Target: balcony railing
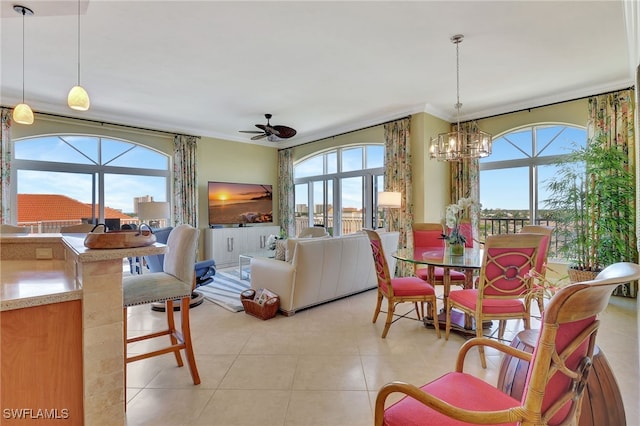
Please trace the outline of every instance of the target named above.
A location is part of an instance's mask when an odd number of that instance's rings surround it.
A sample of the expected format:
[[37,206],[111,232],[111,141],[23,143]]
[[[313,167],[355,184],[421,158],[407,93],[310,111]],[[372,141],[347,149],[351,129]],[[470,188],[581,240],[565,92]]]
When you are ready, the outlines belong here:
[[[84,223],[80,220],[67,220],[53,221],[42,220],[44,221],[24,222],[19,222],[17,225],[28,229],[30,233],[60,233],[63,227],[81,224]],[[140,220],[131,218],[133,219],[120,219],[120,226],[127,224],[135,224],[137,227],[140,223]]]
[[[518,233],[523,226],[531,224],[529,218],[514,218],[482,217],[479,222],[479,239],[483,240],[489,235],[514,233]],[[30,233],[59,233],[62,227],[79,224],[82,221],[74,220],[69,221],[48,221],[28,222],[18,223],[19,226],[27,227]],[[345,235],[354,233],[360,231],[363,227],[363,221],[359,218],[345,217],[340,220],[342,225],[340,235]],[[308,217],[296,217],[295,224],[295,235],[298,235],[302,229],[308,227]],[[557,257],[558,249],[563,243],[554,235],[552,238],[549,257]],[[322,219],[320,217],[314,220],[314,225],[325,226],[331,235],[337,235],[333,228],[333,220],[330,219],[326,224],[322,223]],[[535,221],[537,225],[552,226],[556,227],[556,221],[548,219]],[[120,226],[127,224],[134,224],[139,227],[140,221],[137,219],[121,220]]]
[[[520,232],[523,226],[531,224],[531,221],[527,218],[489,217],[481,217],[479,223],[479,238],[482,242],[489,235],[516,233]],[[351,218],[342,218],[342,224],[341,235],[351,234],[357,232],[363,228],[363,223],[361,219]],[[558,240],[555,234],[552,238],[549,255],[551,257],[557,257],[558,249],[562,242]],[[308,227],[308,217],[297,217],[295,222],[296,230],[296,235],[298,235],[302,229]],[[322,223],[322,219],[318,218],[314,220],[314,225],[324,225],[332,235],[336,234],[333,230],[333,220],[330,219],[327,224]],[[536,220],[535,225],[552,226],[556,227],[556,221],[549,219]],[[382,222],[378,225],[382,228]]]

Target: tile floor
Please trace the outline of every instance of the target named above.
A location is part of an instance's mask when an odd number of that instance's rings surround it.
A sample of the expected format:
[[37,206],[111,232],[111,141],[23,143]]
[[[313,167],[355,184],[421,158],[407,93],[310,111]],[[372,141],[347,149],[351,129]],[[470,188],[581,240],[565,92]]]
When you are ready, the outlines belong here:
[[[412,319],[401,319],[393,324],[386,339],[380,337],[384,322],[383,314],[374,325],[371,320],[375,302],[374,290],[302,311],[291,317],[278,316],[265,322],[243,313],[232,313],[208,301],[190,311],[197,363],[202,383],[194,387],[187,367],[178,368],[172,355],[153,358],[130,364],[127,370],[127,425],[215,425],[308,426],[317,425],[368,426],[373,424],[373,408],[377,390],[385,383],[394,380],[423,384],[452,369],[456,353],[464,338],[453,333],[448,340],[436,338],[435,331]],[[623,395],[628,425],[638,419],[638,336],[636,300],[615,297],[602,316],[599,344],[614,371]],[[151,311],[147,305],[129,310],[130,333],[158,328],[164,323],[164,314]],[[488,352],[488,369],[482,370],[476,351],[467,356],[466,369],[495,385],[501,358],[497,352]],[[523,325],[516,321],[509,321],[511,337]],[[133,344],[128,351],[135,352]]]

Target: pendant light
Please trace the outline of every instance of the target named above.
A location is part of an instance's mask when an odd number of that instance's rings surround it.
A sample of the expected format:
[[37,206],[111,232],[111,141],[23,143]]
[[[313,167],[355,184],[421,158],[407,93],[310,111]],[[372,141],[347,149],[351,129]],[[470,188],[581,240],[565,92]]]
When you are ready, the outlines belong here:
[[460,102],[459,76],[460,72],[459,59],[459,45],[462,41],[464,37],[461,33],[451,37],[451,41],[456,45],[456,54],[457,102],[455,106],[457,113],[457,123],[455,131],[439,134],[438,136],[431,139],[430,150],[430,158],[434,158],[440,161],[459,161],[465,159],[481,158],[490,155],[492,150],[492,139],[491,135],[478,129],[474,124],[474,128],[468,131],[463,131],[460,125],[459,115],[462,104]]
[[18,5],[14,5],[13,8],[16,12],[22,14],[22,102],[14,107],[13,112],[13,120],[18,123],[29,125],[34,123],[34,115],[31,109],[24,101],[24,91],[25,47],[25,25],[24,20],[26,15],[32,16],[34,11],[24,6]]
[[77,65],[77,75],[78,83],[69,91],[68,98],[68,106],[74,110],[83,111],[87,111],[90,106],[90,100],[87,92],[80,84],[80,0],[78,0],[78,9],[77,18],[78,22],[77,27],[78,34],[77,39],[77,56],[78,60]]

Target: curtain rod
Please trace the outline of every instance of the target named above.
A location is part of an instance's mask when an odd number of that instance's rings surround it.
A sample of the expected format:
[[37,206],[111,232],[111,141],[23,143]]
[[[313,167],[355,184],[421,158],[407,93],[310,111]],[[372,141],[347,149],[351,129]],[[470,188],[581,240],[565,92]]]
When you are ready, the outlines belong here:
[[527,111],[531,112],[530,111],[535,109],[547,107],[575,101],[580,100],[587,99],[595,96],[599,96],[613,93],[624,90],[634,89],[636,86],[632,86],[623,88],[600,93],[596,94],[588,95],[576,98],[560,101],[550,103],[533,107],[519,109],[514,111],[491,115],[480,118],[464,121],[469,122],[478,121],[501,116],[506,115]]
[[353,130],[348,131],[334,135],[311,141],[297,145],[293,147],[287,148],[279,148],[278,151],[297,147],[317,142],[324,140],[333,138],[349,134],[376,127],[394,122],[400,120],[407,118],[411,119],[411,114],[406,116],[398,117],[398,118],[379,123],[371,125],[361,128]]
[[[73,117],[50,113],[42,112],[35,112],[35,114],[40,115],[52,117],[72,120],[76,120],[100,125],[104,126],[105,125],[115,126],[125,128],[150,132],[160,133],[168,135],[180,135],[194,137],[201,140],[201,136],[188,135],[178,132],[173,132],[161,130],[122,124],[108,122],[90,119],[83,118]],[[1,105],[0,108],[14,109],[12,107]]]

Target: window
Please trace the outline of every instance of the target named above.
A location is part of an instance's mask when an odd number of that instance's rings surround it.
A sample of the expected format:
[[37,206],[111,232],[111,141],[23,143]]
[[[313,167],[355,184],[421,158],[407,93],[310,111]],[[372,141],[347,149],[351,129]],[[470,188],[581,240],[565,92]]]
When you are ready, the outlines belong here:
[[482,205],[482,221],[480,225],[480,235],[515,232],[524,224],[547,224],[553,220],[544,214],[545,202],[547,198],[546,183],[555,173],[556,168],[555,163],[577,146],[585,146],[587,137],[585,129],[561,124],[542,124],[512,130],[494,139],[492,155],[480,160],[480,201]]
[[304,228],[316,225],[326,227],[332,235],[342,235],[356,232],[365,227],[377,228],[378,214],[375,194],[383,190],[384,172],[384,144],[364,144],[363,145],[342,147],[323,152],[299,161],[294,167],[296,235]]
[[78,135],[51,135],[14,141],[13,173],[16,184],[16,220],[23,226],[30,226],[33,232],[58,232],[60,227],[82,221],[93,223],[109,222],[113,229],[125,223],[137,223],[137,202],[142,201],[169,201],[170,159],[168,155],[133,142],[96,136]]

